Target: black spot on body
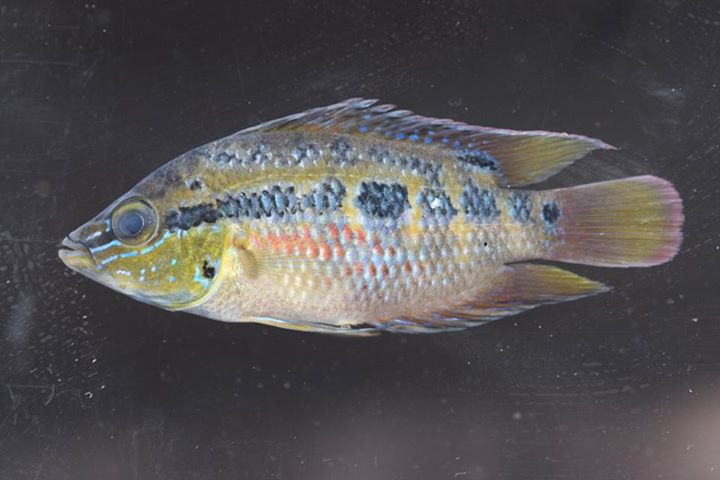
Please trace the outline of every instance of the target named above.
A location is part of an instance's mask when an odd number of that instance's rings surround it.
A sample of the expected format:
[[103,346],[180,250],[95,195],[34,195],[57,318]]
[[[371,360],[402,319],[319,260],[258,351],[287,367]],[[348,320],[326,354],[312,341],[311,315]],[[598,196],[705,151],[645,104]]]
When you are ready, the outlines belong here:
[[417,200],[417,204],[422,208],[424,215],[432,217],[442,217],[451,218],[459,212],[457,210],[453,205],[449,196],[442,189],[424,189],[419,192]]
[[555,224],[560,217],[561,213],[559,207],[554,201],[550,201],[543,204],[541,212],[541,217],[546,226],[551,227]]
[[399,184],[388,184],[372,181],[361,183],[359,192],[354,201],[355,206],[359,209],[367,216],[379,218],[387,218],[398,219],[405,209],[410,207],[407,194],[407,188]]
[[479,150],[475,150],[470,152],[462,152],[457,158],[458,161],[469,164],[488,171],[497,171],[499,168],[499,163],[492,155],[487,152]]
[[210,265],[209,265],[207,261],[205,261],[202,266],[202,276],[205,278],[210,279],[214,278],[216,272],[214,267]]
[[532,201],[528,192],[518,191],[512,191],[508,196],[507,201],[508,213],[514,220],[520,223],[525,223],[529,221],[532,208]]
[[496,204],[495,196],[491,191],[477,187],[474,183],[468,183],[463,189],[460,198],[460,205],[466,215],[472,219],[483,221],[489,221],[494,219],[500,215],[500,211]]

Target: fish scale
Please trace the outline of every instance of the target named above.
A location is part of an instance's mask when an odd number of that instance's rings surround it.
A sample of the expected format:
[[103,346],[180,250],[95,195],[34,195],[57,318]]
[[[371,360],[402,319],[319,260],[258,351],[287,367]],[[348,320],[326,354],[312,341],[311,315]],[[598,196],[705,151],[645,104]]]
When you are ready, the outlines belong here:
[[613,149],[601,141],[578,135],[537,131],[526,132],[467,125],[459,122],[424,117],[368,99],[351,100],[267,122],[189,151],[161,167],[64,240],[60,256],[67,265],[89,277],[137,299],[170,310],[180,310],[232,323],[251,321],[300,330],[361,335],[379,332],[432,332],[467,328],[544,304],[570,300],[606,291],[603,285],[558,268],[522,262],[541,259],[609,266],[652,266],[671,259],[681,241],[682,210],[679,195],[667,181],[648,176],[546,191],[529,190],[524,187],[544,180],[591,151]]

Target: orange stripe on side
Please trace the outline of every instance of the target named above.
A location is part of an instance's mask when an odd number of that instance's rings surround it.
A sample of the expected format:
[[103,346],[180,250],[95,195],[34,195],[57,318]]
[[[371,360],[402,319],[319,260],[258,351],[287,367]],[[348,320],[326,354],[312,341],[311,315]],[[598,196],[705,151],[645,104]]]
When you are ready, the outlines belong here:
[[369,263],[368,266],[368,273],[371,278],[374,278],[377,274],[377,270],[374,264],[373,263]]
[[330,249],[328,245],[329,244],[322,242],[319,246],[319,250],[320,258],[324,261],[329,261],[331,257],[330,253]]
[[339,233],[337,228],[335,224],[331,223],[327,226],[329,236],[333,241],[337,241],[339,236]]
[[355,262],[354,265],[354,269],[355,273],[358,277],[362,277],[363,273],[363,268],[362,263],[358,262]]
[[346,242],[350,242],[352,239],[352,232],[348,226],[343,224],[342,229],[342,233],[343,237]]

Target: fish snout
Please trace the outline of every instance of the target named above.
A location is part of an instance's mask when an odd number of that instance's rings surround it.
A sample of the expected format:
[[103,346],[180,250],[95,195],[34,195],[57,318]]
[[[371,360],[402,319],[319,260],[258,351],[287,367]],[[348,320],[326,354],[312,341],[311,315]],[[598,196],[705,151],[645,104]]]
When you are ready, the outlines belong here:
[[60,247],[58,251],[58,255],[62,262],[68,267],[77,271],[83,270],[94,267],[94,262],[89,250],[85,244],[72,238],[72,233],[62,240]]
[[85,273],[89,270],[95,270],[95,259],[93,253],[93,247],[109,241],[110,232],[106,221],[100,219],[96,219],[81,226],[70,233],[63,239],[60,245],[58,253],[60,259],[71,269]]

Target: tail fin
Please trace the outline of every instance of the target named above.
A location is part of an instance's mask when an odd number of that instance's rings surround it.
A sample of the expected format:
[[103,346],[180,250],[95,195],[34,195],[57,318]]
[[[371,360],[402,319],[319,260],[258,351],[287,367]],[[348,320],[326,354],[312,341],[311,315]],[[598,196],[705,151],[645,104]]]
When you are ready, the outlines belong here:
[[559,211],[554,205],[550,212],[550,220],[559,228],[563,241],[555,250],[549,259],[567,262],[610,267],[642,267],[658,265],[667,262],[676,255],[682,240],[681,228],[683,223],[682,202],[677,192],[670,182],[654,176],[640,176],[555,190],[550,194],[558,201]]

